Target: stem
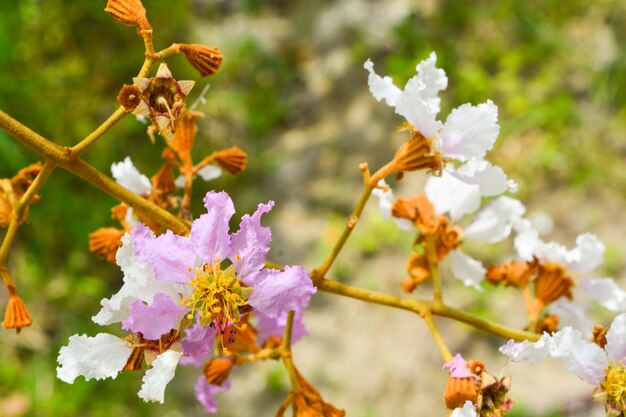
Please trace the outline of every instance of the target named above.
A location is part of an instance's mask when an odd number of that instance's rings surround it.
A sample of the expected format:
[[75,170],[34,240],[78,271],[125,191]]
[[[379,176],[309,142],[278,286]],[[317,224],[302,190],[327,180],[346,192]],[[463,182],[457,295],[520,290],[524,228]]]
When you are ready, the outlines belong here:
[[428,310],[424,312],[423,318],[430,332],[433,339],[439,350],[441,355],[444,362],[449,362],[453,357],[447,346],[444,341],[431,312]]
[[348,238],[358,222],[365,206],[374,188],[370,183],[366,183],[364,190],[355,208],[351,214],[347,222],[339,239],[326,259],[320,267],[313,271],[311,275],[314,285],[325,276],[340,252]]
[[427,234],[426,237],[425,253],[427,258],[430,273],[432,278],[433,286],[433,292],[434,300],[438,302],[443,302],[442,284],[437,257],[436,249],[433,237],[431,234]]
[[126,115],[126,112],[124,108],[120,106],[114,113],[95,130],[77,144],[71,148],[72,152],[79,156],[89,147],[94,143],[110,129],[114,125]]
[[294,311],[290,311],[288,314],[286,326],[282,343],[280,349],[283,362],[288,373],[291,384],[292,391],[296,392],[301,388],[297,378],[297,372],[293,360],[291,349],[292,330],[293,330]]

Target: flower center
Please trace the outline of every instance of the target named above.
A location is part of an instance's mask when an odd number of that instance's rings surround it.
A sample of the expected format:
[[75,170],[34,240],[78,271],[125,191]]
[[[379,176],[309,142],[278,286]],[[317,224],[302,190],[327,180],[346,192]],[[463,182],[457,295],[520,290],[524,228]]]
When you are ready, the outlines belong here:
[[196,269],[196,275],[189,283],[194,289],[193,294],[181,302],[192,309],[187,318],[192,319],[196,310],[200,315],[200,324],[205,325],[217,326],[220,330],[228,327],[228,322],[235,323],[239,322],[239,307],[244,306],[252,288],[242,286],[240,282],[235,275],[235,266],[231,265],[225,269],[221,269],[219,262],[215,262],[214,268],[206,264]]
[[626,366],[619,364],[611,364],[606,370],[606,380],[601,384],[601,388],[606,392],[608,402],[616,405],[622,409],[620,410],[626,410]]

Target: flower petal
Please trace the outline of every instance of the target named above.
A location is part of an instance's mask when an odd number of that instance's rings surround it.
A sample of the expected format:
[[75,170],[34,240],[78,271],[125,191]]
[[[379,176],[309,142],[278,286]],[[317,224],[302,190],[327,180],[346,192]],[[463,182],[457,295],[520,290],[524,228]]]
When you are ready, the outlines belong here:
[[174,377],[176,368],[183,353],[169,349],[157,356],[151,367],[146,373],[142,379],[143,383],[137,395],[146,402],[152,401],[162,403],[164,402],[164,394],[166,386]]
[[141,174],[134,165],[130,157],[126,157],[123,161],[111,164],[111,171],[113,176],[118,184],[136,194],[141,195],[151,194],[152,190],[152,185],[150,181],[146,176]]
[[462,280],[466,286],[470,286],[479,291],[483,291],[480,285],[484,279],[487,271],[483,266],[482,263],[458,250],[455,250],[448,253],[451,260],[451,270],[456,279]]
[[603,242],[598,239],[593,233],[586,233],[578,236],[576,240],[577,246],[568,253],[566,259],[566,265],[570,270],[583,273],[591,271],[602,264],[604,260],[604,254],[606,247]]
[[177,327],[182,317],[189,310],[186,307],[174,302],[172,298],[162,293],[156,293],[150,306],[146,305],[142,300],[136,300],[130,307],[130,314],[128,318],[122,322],[122,328],[134,332],[138,332],[142,334],[144,338],[151,340],[157,340],[164,334]]
[[611,359],[617,362],[624,364],[624,360],[626,357],[626,314],[622,313],[614,319],[606,335],[607,343],[605,347],[606,352]]
[[443,369],[450,371],[450,377],[457,378],[468,378],[473,376],[467,366],[465,360],[458,352],[451,361],[444,363]]
[[[405,231],[414,230],[414,225],[410,220],[403,218],[396,218],[391,215],[391,211],[395,198],[392,190],[389,186],[387,192],[380,188],[375,188],[371,193],[379,199],[379,207],[382,217],[386,219],[391,219],[401,230]],[[377,185],[383,187],[387,185],[384,179],[381,179]]]
[[524,362],[532,364],[542,360],[550,354],[551,336],[546,333],[536,342],[531,342],[527,340],[517,343],[513,340],[509,340],[506,344],[500,347],[499,351],[506,356],[513,362]]
[[619,312],[626,310],[626,291],[622,290],[612,278],[599,278],[595,279],[587,278],[580,281],[580,287],[585,293],[598,302],[604,307],[612,311]]
[[250,277],[250,279],[247,283],[251,285],[254,290],[252,294],[248,299],[248,304],[267,316],[276,317],[291,310],[300,311],[307,307],[311,296],[316,292],[316,288],[312,283],[306,270],[300,266],[286,266],[284,271],[272,269],[264,269]]
[[472,158],[459,168],[450,172],[459,179],[469,184],[474,184],[479,186],[481,195],[488,197],[499,195],[507,191],[516,192],[518,188],[518,184],[514,180],[509,180],[501,167],[492,164],[484,160]]
[[489,243],[495,243],[504,239],[510,235],[512,228],[512,224],[520,220],[525,211],[524,205],[517,200],[506,196],[502,196],[494,200],[487,206],[481,210],[471,223],[464,231],[465,237],[482,242]]
[[417,129],[427,138],[435,138],[442,126],[442,123],[436,119],[437,110],[428,104],[430,103],[424,99],[420,91],[414,88],[408,83],[404,91],[396,98],[396,113],[402,116]]
[[394,106],[397,98],[401,91],[398,87],[394,85],[392,80],[389,76],[381,77],[374,72],[374,65],[369,58],[364,64],[364,68],[369,72],[368,83],[369,88],[374,98],[378,101],[380,101],[384,99],[389,106]]
[[214,262],[226,259],[230,251],[229,221],[235,211],[232,200],[226,192],[218,192],[210,191],[205,196],[204,201],[207,213],[202,215],[193,222],[190,234],[193,246],[198,256],[211,265]]
[[274,202],[271,201],[266,204],[259,204],[257,210],[251,215],[244,215],[241,221],[239,230],[231,236],[230,246],[231,252],[228,257],[233,263],[238,274],[243,277],[260,270],[264,265],[265,258],[270,249],[269,245],[271,241],[271,231],[269,227],[261,226],[261,217],[264,213],[268,213],[274,207]]
[[604,380],[605,376],[604,370],[608,365],[608,359],[605,351],[596,344],[588,342],[581,332],[567,327],[554,334],[552,338],[552,343],[550,349],[550,353],[552,357],[561,358],[564,360],[566,369],[585,381],[592,385],[597,386]]
[[487,151],[491,149],[499,133],[498,114],[498,107],[489,100],[475,107],[468,103],[458,107],[451,112],[441,130],[442,145],[441,150],[446,157],[457,159],[462,162],[471,158],[483,158]]
[[468,184],[456,178],[448,172],[443,171],[441,177],[429,177],[425,185],[425,194],[435,207],[437,214],[442,214],[449,213],[451,220],[456,221],[464,215],[476,211],[480,206],[481,198],[479,186]]
[[203,361],[212,354],[216,335],[216,329],[208,326],[203,326],[197,321],[193,327],[186,329],[184,338],[181,341],[181,346],[185,355],[181,358],[180,363],[184,365],[191,364],[198,368],[202,365]]
[[559,328],[571,327],[581,331],[586,338],[591,338],[593,329],[593,323],[587,316],[584,309],[574,302],[570,301],[563,297],[550,304],[549,310],[551,314],[557,315],[559,318]]
[[94,378],[98,380],[106,378],[115,378],[124,367],[133,350],[127,342],[115,336],[99,332],[95,337],[89,337],[85,335],[73,335],[68,338],[68,345],[61,348],[57,360],[61,366],[57,368],[57,377],[67,383],[73,383],[76,378],[81,375],[87,380]]
[[203,406],[206,413],[213,414],[217,412],[217,403],[213,397],[217,393],[221,391],[226,390],[230,388],[230,381],[226,381],[220,386],[209,383],[203,375],[198,378],[196,385],[195,386],[195,393],[198,400]]
[[436,67],[436,61],[437,57],[435,52],[431,52],[428,58],[417,64],[416,69],[418,74],[415,78],[418,80],[422,87],[422,97],[428,102],[430,107],[437,113],[440,111],[440,99],[438,96],[439,91],[446,90],[448,83],[448,79],[444,70]]
[[214,165],[208,165],[198,171],[198,175],[205,181],[210,181],[217,178],[221,176],[222,172],[222,170],[218,167]]
[[478,417],[478,415],[475,407],[471,401],[467,400],[464,405],[463,408],[457,408],[451,413],[450,417]]
[[131,235],[135,246],[137,260],[147,263],[155,271],[155,277],[159,280],[173,282],[186,283],[190,281],[193,276],[196,263],[196,257],[194,253],[192,243],[189,238],[177,235],[169,229],[166,233],[155,238],[150,232],[148,228],[142,225],[143,227],[138,226],[131,231]]
[[[284,336],[284,332],[287,322],[288,311],[274,318],[267,316],[256,310],[255,315],[258,319],[256,326],[257,334],[257,341],[262,345],[268,338],[273,336],[282,338]],[[302,311],[297,311],[294,315],[291,343],[295,343],[304,337],[308,335],[308,333],[302,321],[303,317]]]

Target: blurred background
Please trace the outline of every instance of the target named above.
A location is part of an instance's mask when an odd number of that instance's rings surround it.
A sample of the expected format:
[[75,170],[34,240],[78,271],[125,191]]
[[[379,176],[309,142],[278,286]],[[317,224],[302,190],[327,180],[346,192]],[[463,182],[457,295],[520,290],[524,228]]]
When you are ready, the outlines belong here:
[[[554,231],[548,237],[572,247],[577,234],[591,231],[607,244],[606,263],[597,275],[614,277],[624,286],[626,115],[626,3],[618,0],[475,1],[407,0],[367,1],[144,0],[159,50],[175,42],[217,45],[225,60],[217,75],[201,80],[181,55],[167,60],[175,78],[197,80],[191,101],[206,84],[210,84],[196,146],[197,160],[216,149],[237,145],[249,153],[249,168],[235,179],[226,175],[210,183],[195,183],[198,214],[202,195],[210,189],[227,190],[233,197],[239,215],[252,211],[260,201],[276,200],[276,208],[264,219],[274,234],[270,260],[314,268],[329,250],[361,192],[360,162],[367,161],[374,170],[388,161],[405,137],[394,129],[403,122],[391,109],[370,97],[363,62],[371,57],[379,74],[390,74],[399,86],[414,74],[415,65],[434,50],[450,81],[442,95],[442,117],[463,102],[479,103],[491,98],[500,108],[501,135],[490,157],[521,185],[517,196],[528,206],[528,213],[545,212],[554,218]],[[35,322],[20,334],[0,331],[0,416],[203,416],[192,392],[198,371],[180,368],[167,389],[165,405],[145,404],[136,396],[143,373],[126,373],[113,380],[64,383],[55,378],[57,352],[71,334],[121,333],[119,327],[101,329],[89,320],[99,309],[99,301],[117,291],[121,284],[121,271],[89,253],[87,234],[100,227],[115,226],[109,211],[116,201],[65,172],[57,171],[44,188],[12,250],[9,266]],[[120,85],[131,82],[143,62],[143,44],[133,29],[116,23],[103,11],[106,1],[32,0],[0,0],[0,108],[37,132],[62,145],[72,145],[88,134],[116,108]],[[325,399],[356,417],[422,417],[446,414],[442,396],[447,378],[435,347],[421,321],[407,313],[322,293],[315,296],[305,320],[311,334],[295,346],[295,359],[303,374],[318,387]],[[374,200],[330,276],[351,284],[401,295],[400,285],[412,238],[381,218]],[[591,388],[562,370],[562,363],[547,361],[539,365],[508,365],[518,406],[510,416],[603,416],[603,409],[589,400]],[[231,392],[219,395],[220,416],[273,416],[289,387],[280,363],[262,363],[235,370]],[[159,167],[162,143],[150,144],[143,125],[127,116],[83,156],[90,163],[108,174],[110,165],[130,155],[141,171],[151,177]],[[447,276],[446,299],[455,306],[519,327],[524,326],[524,306],[513,291],[486,288],[479,294]],[[505,341],[441,319],[442,332],[452,351],[487,361],[487,370],[497,375],[505,363],[495,350]],[[0,131],[0,178],[9,177],[38,157]],[[510,241],[495,247],[468,247],[470,253],[496,263],[512,251]],[[414,173],[397,185],[396,193],[405,197],[421,192],[422,176]],[[611,317],[599,311],[596,319],[608,324]],[[419,289],[416,296],[428,296],[429,288]],[[6,304],[6,293],[1,290],[0,305]]]

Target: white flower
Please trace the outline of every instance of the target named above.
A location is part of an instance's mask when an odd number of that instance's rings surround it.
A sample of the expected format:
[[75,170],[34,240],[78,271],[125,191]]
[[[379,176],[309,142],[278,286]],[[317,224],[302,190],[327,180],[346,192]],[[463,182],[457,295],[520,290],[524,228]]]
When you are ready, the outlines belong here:
[[467,400],[464,405],[463,408],[457,408],[451,413],[450,417],[478,417],[475,407],[472,403],[471,401]]
[[151,194],[153,189],[150,180],[144,175],[140,173],[134,165],[130,157],[126,157],[123,161],[111,164],[111,171],[113,176],[118,184],[139,195],[147,195]]
[[[198,171],[198,174],[203,180],[208,182],[221,176],[222,170],[218,167],[214,165],[207,165]],[[185,179],[182,175],[175,179],[175,185],[180,188],[184,188],[185,184]]]
[[142,379],[143,383],[139,392],[138,396],[147,402],[152,401],[162,403],[164,402],[164,394],[166,386],[172,379],[179,361],[183,354],[173,350],[169,349],[159,355],[153,363],[151,368],[147,371]]

